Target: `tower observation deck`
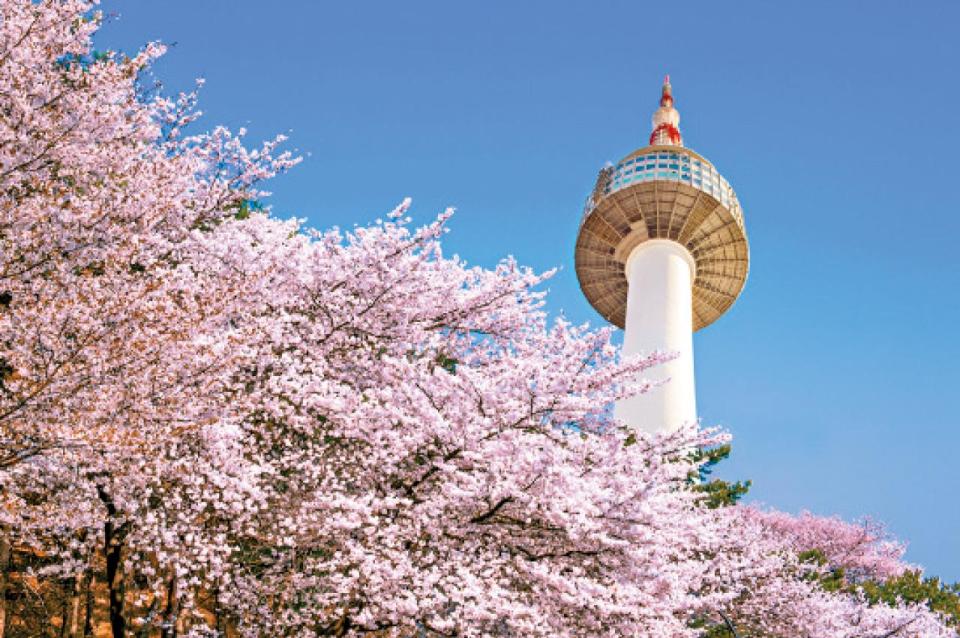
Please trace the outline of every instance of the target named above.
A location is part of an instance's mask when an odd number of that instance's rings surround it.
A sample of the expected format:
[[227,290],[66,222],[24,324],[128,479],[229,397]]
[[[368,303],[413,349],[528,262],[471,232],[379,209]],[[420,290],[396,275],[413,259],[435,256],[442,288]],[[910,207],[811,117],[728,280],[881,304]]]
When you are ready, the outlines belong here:
[[617,405],[616,414],[632,426],[651,431],[673,429],[696,419],[693,367],[692,333],[714,322],[735,302],[745,283],[750,261],[742,210],[732,187],[706,158],[684,147],[668,75],[663,83],[660,106],[654,114],[650,143],[600,171],[595,187],[587,200],[576,244],[575,265],[581,288],[590,303],[607,321],[625,329],[624,354],[657,350],[676,352],[679,358],[649,371],[651,379],[670,379],[668,383]]

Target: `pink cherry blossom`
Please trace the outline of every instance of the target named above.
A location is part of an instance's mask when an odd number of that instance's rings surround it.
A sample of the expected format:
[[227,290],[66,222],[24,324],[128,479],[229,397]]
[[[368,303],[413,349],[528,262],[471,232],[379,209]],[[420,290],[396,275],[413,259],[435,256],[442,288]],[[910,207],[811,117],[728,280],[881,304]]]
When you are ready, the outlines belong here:
[[[693,637],[727,622],[745,637],[956,637],[938,616],[921,606],[870,604],[856,590],[828,592],[817,581],[823,570],[844,568],[854,580],[887,578],[903,571],[902,549],[874,526],[739,507],[707,510],[689,483],[691,449],[727,442],[728,435],[692,424],[670,435],[637,435],[612,418],[611,403],[650,388],[642,373],[662,357],[621,359],[610,330],[548,320],[540,285],[553,273],[537,274],[508,259],[488,270],[443,255],[440,241],[452,211],[417,229],[404,203],[380,221],[351,230],[316,231],[258,209],[264,181],[298,163],[278,138],[253,151],[226,128],[196,133],[196,94],[167,98],[142,85],[143,73],[164,48],[154,43],[133,57],[94,53],[90,38],[100,24],[91,4],[78,0],[7,0],[0,9],[0,546],[44,557],[32,576],[74,601],[93,578],[109,595],[111,608],[100,605],[114,635],[240,636]],[[64,636],[78,622],[64,604]],[[812,550],[822,552],[826,566],[802,560]]]

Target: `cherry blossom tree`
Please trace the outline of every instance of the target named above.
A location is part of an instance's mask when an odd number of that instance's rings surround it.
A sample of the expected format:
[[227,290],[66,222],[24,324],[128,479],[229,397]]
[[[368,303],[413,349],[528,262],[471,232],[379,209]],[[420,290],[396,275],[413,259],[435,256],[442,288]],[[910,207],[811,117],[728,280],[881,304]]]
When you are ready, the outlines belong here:
[[255,184],[294,163],[290,155],[273,153],[280,139],[250,152],[226,129],[188,137],[183,130],[197,116],[190,94],[175,100],[148,96],[141,73],[163,48],[153,44],[134,57],[94,53],[89,40],[99,21],[85,2],[4,2],[0,22],[0,316],[0,513],[0,555],[6,556],[12,542],[86,555],[79,542],[102,546],[116,631],[123,632],[123,553],[133,514],[149,502],[149,482],[168,473],[160,464],[169,454],[169,445],[219,418],[217,380],[232,369],[228,320],[244,289],[228,265],[203,260],[210,230],[233,218],[246,202],[261,196]]
[[[859,583],[903,573],[902,550],[875,527],[736,506],[710,509],[691,484],[697,449],[724,444],[729,436],[693,424],[667,436],[638,434],[612,418],[610,403],[648,389],[642,373],[663,356],[621,360],[610,331],[548,319],[540,286],[546,278],[507,260],[492,269],[472,267],[440,249],[450,210],[419,229],[411,223],[407,201],[380,221],[349,231],[316,232],[258,209],[262,182],[297,162],[274,140],[253,151],[226,128],[197,134],[195,94],[168,100],[146,83],[146,71],[163,47],[151,44],[134,57],[95,52],[90,41],[100,19],[81,0],[10,0],[0,6],[0,602],[10,574],[31,585],[42,605],[47,634],[129,636],[579,636],[956,637],[939,616],[921,604],[870,602]],[[0,633],[33,636],[38,632],[2,604]]]
[[840,636],[844,637],[901,636],[956,636],[938,614],[919,604],[882,605],[870,604],[859,585],[868,579],[880,581],[899,575],[912,566],[902,562],[903,546],[891,540],[881,527],[869,521],[857,524],[805,514],[797,516],[745,506],[738,506],[716,511],[728,532],[712,552],[719,565],[715,568],[732,597],[705,612],[705,617],[721,618],[719,636]]

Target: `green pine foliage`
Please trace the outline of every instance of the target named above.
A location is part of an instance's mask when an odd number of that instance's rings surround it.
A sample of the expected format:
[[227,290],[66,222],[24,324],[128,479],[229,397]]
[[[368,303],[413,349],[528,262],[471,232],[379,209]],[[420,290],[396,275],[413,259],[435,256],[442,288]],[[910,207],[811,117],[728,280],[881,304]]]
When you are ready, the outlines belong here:
[[710,475],[717,464],[729,457],[732,449],[730,443],[710,448],[702,448],[691,454],[691,460],[695,463],[703,462],[699,467],[699,471],[692,474],[690,481],[695,490],[704,494],[703,503],[708,507],[714,509],[736,504],[743,496],[747,494],[751,486],[751,480],[730,482],[715,478],[711,480]]
[[250,217],[251,213],[257,212],[261,212],[265,209],[263,203],[257,200],[243,199],[234,204],[235,211],[234,215],[237,220],[244,220]]
[[[843,568],[833,569],[814,577],[827,592],[843,591],[853,594],[862,593],[871,604],[885,604],[893,606],[899,602],[908,603],[925,604],[930,610],[943,614],[946,624],[955,627],[960,627],[960,583],[950,584],[943,583],[936,577],[924,578],[919,570],[906,571],[902,575],[883,581],[868,580],[860,582],[851,582]],[[827,562],[825,554],[819,550],[811,550],[802,553],[800,557],[801,561],[823,566]]]
[[936,577],[924,578],[919,570],[913,570],[883,582],[866,582],[861,585],[861,589],[870,602],[877,603],[895,604],[897,600],[910,603],[925,603],[931,610],[941,612],[950,626],[960,627],[960,583],[949,584],[943,583]]
[[[882,581],[852,581],[843,568],[821,572],[814,577],[827,592],[845,591],[853,594],[860,592],[872,604],[896,605],[898,602],[924,604],[931,610],[942,614],[946,623],[953,627],[960,627],[960,583],[949,584],[941,582],[937,577],[924,577],[919,570],[906,571],[902,575]],[[727,444],[711,448],[701,449],[690,455],[693,462],[703,462],[698,472],[691,472],[690,482],[694,489],[704,494],[704,504],[708,507],[715,508],[734,505],[747,493],[751,485],[750,480],[731,482],[709,478],[716,465],[730,456],[731,446]],[[702,638],[739,638],[730,623],[699,619],[692,626],[703,630]],[[799,557],[802,562],[825,566],[827,561],[825,553],[816,549],[801,553]]]
[[699,629],[703,632],[700,635],[701,638],[742,638],[734,626],[725,619],[721,622],[710,622],[704,619],[698,619],[689,625],[695,629]]

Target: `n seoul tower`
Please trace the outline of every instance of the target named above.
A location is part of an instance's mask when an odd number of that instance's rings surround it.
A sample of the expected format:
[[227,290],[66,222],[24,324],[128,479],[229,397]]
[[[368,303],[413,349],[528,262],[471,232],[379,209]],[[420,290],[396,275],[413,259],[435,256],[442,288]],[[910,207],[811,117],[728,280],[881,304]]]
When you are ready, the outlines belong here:
[[669,431],[696,420],[693,345],[693,332],[713,323],[735,302],[745,284],[749,263],[749,251],[741,208],[733,189],[708,160],[684,146],[679,127],[680,116],[675,107],[668,75],[664,81],[659,108],[653,113],[650,143],[600,171],[594,190],[587,201],[576,244],[575,263],[581,289],[593,307],[610,322],[625,329],[623,355],[659,350],[677,353],[676,359],[648,370],[647,378],[668,381],[647,393],[617,403],[614,414],[634,428],[650,432]]

